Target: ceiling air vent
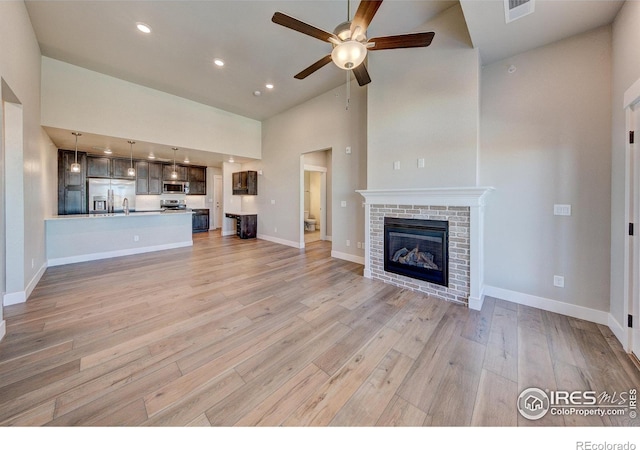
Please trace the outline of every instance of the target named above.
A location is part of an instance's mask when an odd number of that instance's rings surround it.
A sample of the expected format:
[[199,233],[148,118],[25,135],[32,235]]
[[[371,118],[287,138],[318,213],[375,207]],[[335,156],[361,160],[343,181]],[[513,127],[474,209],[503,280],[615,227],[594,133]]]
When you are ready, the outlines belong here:
[[506,24],[525,16],[532,13],[534,9],[535,0],[504,0],[505,8],[505,16]]

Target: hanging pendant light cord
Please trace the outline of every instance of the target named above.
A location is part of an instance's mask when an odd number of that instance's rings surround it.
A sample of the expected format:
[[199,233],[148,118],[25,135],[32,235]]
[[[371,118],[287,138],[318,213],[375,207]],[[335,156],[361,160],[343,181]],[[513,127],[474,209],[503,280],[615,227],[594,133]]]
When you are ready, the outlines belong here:
[[75,137],[75,162],[77,165],[77,158],[78,144],[77,146],[78,138],[78,133],[74,133]]

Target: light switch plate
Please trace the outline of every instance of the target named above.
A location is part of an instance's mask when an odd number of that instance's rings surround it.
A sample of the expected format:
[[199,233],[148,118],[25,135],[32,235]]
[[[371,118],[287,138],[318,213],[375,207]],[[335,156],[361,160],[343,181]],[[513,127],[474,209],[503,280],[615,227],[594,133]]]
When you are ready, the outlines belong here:
[[569,204],[555,204],[554,207],[554,215],[561,216],[571,216],[571,205]]
[[400,161],[394,161],[393,166],[394,170],[400,170]]

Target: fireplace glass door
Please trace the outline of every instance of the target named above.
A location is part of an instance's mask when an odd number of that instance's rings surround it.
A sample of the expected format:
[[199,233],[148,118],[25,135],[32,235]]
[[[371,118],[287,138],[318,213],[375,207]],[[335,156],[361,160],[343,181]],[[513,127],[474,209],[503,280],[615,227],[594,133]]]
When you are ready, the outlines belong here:
[[440,221],[416,219],[402,219],[386,217],[384,221],[384,267],[385,271],[444,286],[448,286],[448,221]]

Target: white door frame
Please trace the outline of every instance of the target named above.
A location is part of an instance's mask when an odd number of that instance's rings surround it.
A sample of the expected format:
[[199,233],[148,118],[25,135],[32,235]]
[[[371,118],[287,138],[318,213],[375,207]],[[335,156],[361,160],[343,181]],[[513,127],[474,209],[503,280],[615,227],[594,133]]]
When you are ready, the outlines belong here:
[[630,223],[634,223],[634,237],[625,232],[624,279],[624,290],[623,327],[627,326],[626,319],[630,314],[633,319],[633,327],[627,327],[626,342],[622,342],[624,349],[628,352],[632,352],[640,358],[640,241],[639,233],[640,229],[640,156],[639,152],[640,146],[630,143],[629,132],[633,130],[637,133],[640,129],[640,78],[624,93],[624,104],[626,125],[625,132],[626,163],[625,184],[625,226]]
[[299,233],[300,239],[299,244],[299,248],[305,248],[304,233],[304,179],[305,171],[310,171],[321,172],[321,194],[320,203],[321,213],[319,218],[320,222],[321,240],[327,240],[326,232],[327,228],[326,224],[327,220],[326,213],[327,197],[326,193],[327,189],[327,167],[304,164],[304,153],[300,160],[300,220]]
[[223,194],[222,190],[223,186],[223,179],[222,175],[213,175],[213,212],[212,229],[222,229],[223,213],[222,215],[223,207]]

